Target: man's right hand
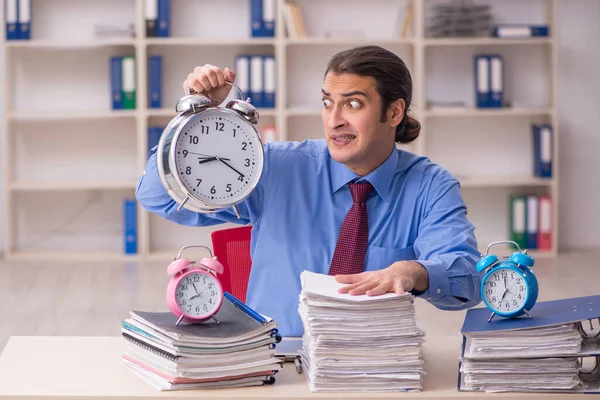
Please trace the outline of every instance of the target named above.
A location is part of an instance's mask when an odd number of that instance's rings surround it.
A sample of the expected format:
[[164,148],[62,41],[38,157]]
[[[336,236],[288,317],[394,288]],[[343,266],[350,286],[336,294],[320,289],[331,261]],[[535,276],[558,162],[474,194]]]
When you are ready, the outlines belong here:
[[225,82],[235,83],[236,73],[229,68],[225,68],[224,71],[214,65],[206,64],[203,66],[195,67],[193,72],[189,74],[182,87],[187,95],[189,89],[197,93],[202,93],[214,100],[221,102],[227,97],[232,87]]

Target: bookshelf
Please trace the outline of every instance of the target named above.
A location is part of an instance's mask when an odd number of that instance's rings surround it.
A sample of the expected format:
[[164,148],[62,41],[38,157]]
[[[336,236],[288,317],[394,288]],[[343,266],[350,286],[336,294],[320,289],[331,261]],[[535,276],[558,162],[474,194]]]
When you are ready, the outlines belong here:
[[[275,124],[280,140],[318,139],[324,135],[320,117],[320,88],[326,63],[333,54],[354,45],[378,44],[395,52],[405,60],[413,76],[413,115],[422,122],[422,136],[406,148],[443,165],[458,177],[483,251],[490,241],[508,238],[508,196],[519,193],[550,194],[553,199],[553,245],[551,251],[531,253],[537,256],[554,256],[558,248],[558,153],[556,24],[556,0],[488,2],[505,22],[550,23],[552,37],[525,39],[465,38],[438,39],[426,37],[428,10],[440,0],[415,0],[413,21],[406,38],[400,34],[408,1],[373,0],[367,5],[359,0],[295,1],[301,8],[308,36],[290,39],[285,33],[282,6],[286,0],[277,0],[276,33],[272,38],[250,38],[249,2],[230,0],[208,3],[189,0],[171,0],[171,38],[145,38],[145,0],[56,0],[50,1],[32,0],[32,40],[11,42],[2,37],[5,83],[2,168],[4,172],[4,247],[7,260],[169,260],[184,244],[210,244],[210,231],[233,226],[229,224],[204,228],[179,226],[151,215],[138,206],[138,255],[123,254],[122,198],[134,196],[136,183],[146,164],[148,125],[165,124],[175,115],[174,105],[182,95],[181,83],[194,66],[206,63],[233,67],[237,53],[275,54],[277,69],[276,108],[260,110],[259,130],[266,124]],[[473,55],[479,52],[503,53],[511,70],[505,81],[513,80],[505,94],[516,102],[511,108],[493,109],[427,107],[429,99],[473,101]],[[136,55],[137,110],[112,110],[110,106],[110,79],[108,61],[111,55]],[[553,124],[554,179],[539,179],[531,175],[530,123],[545,122]],[[147,105],[147,56],[154,54],[163,55],[163,109],[150,109]],[[135,23],[136,38],[95,39],[93,35],[93,23]],[[349,26],[362,27],[362,37],[342,30]],[[77,21],[66,28],[64,21]]]

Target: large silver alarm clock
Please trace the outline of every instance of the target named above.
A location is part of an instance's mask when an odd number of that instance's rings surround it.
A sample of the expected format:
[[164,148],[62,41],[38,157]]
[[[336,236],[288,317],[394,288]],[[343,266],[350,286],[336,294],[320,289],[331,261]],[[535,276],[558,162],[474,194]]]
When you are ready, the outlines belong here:
[[263,170],[264,156],[261,138],[254,126],[258,121],[259,115],[249,98],[244,101],[242,91],[234,84],[227,82],[238,90],[240,98],[228,101],[224,107],[204,95],[190,92],[178,101],[176,108],[177,115],[171,120],[162,133],[157,149],[157,169],[162,183],[168,193],[179,205],[178,209],[184,208],[201,213],[210,213],[233,207],[238,218],[241,218],[236,205],[245,200],[257,186]]

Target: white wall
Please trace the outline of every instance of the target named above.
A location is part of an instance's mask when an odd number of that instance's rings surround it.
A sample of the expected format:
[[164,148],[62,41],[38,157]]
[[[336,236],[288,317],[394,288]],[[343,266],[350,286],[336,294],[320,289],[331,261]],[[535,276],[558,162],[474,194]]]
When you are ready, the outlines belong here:
[[[559,127],[561,140],[560,167],[560,201],[558,205],[560,213],[560,243],[562,249],[600,247],[600,210],[595,206],[600,196],[600,180],[597,175],[600,170],[600,159],[595,155],[600,149],[600,136],[597,132],[600,121],[600,79],[596,76],[600,65],[600,55],[595,50],[600,39],[600,28],[597,23],[600,19],[600,2],[596,0],[560,0],[558,37],[559,41]],[[0,252],[4,243],[4,221],[0,219]],[[0,117],[4,118],[3,111],[3,96],[0,96]],[[4,189],[3,175],[0,175],[0,192]],[[0,206],[3,207],[4,198],[0,196]],[[0,68],[4,68],[4,60],[0,60]]]
[[600,78],[598,74],[600,67],[600,52],[598,52],[600,37],[600,3],[596,0],[561,0],[559,10],[560,30],[559,37],[559,69],[560,73],[558,89],[559,103],[559,127],[561,140],[560,169],[560,244],[564,248],[600,247],[600,209],[597,204],[600,197],[600,130]]

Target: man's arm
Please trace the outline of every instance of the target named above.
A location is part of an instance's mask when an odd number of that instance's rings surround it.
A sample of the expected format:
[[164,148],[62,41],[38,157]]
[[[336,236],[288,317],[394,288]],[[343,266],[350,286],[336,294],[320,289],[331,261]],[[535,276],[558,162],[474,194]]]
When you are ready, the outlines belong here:
[[475,266],[480,256],[474,234],[474,228],[466,218],[466,207],[462,198],[458,181],[454,179],[445,179],[441,185],[430,185],[427,203],[427,210],[420,225],[417,238],[414,243],[414,247],[417,260],[399,261],[382,270],[365,272],[353,275],[337,275],[336,281],[350,285],[339,289],[341,293],[376,295],[394,291],[399,294],[408,291],[425,299],[441,309],[464,309],[476,305],[481,301],[480,292],[481,277],[476,271]]
[[238,219],[232,207],[216,213],[198,213],[184,208],[177,210],[180,205],[172,199],[163,186],[157,171],[156,158],[156,147],[151,150],[149,158],[144,172],[140,178],[136,190],[136,197],[138,201],[146,210],[164,218],[182,225],[195,226],[209,226],[228,222],[240,224],[247,224],[256,221],[260,216],[260,205],[262,194],[262,189],[258,186],[248,199],[237,205],[242,219]]

